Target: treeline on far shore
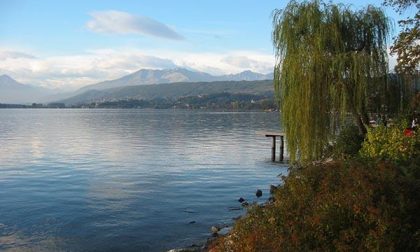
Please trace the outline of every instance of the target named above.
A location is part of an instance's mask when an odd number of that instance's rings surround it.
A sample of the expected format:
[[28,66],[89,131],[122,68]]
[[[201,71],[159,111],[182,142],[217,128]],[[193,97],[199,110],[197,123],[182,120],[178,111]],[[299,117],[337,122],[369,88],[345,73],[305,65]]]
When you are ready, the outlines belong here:
[[48,104],[34,103],[30,105],[12,104],[0,104],[0,108],[123,108],[127,109],[138,108],[163,109],[186,109],[219,110],[231,110],[235,111],[239,110],[244,111],[254,110],[273,111],[277,110],[278,107],[274,97],[261,95],[243,94],[219,93],[218,94],[202,95],[182,97],[177,99],[161,98],[155,98],[150,100],[140,99],[134,99],[103,101],[98,101],[89,103],[66,106],[66,104],[57,102]]
[[9,108],[66,108],[66,105],[63,103],[50,103],[46,104],[38,103],[33,103],[29,105],[21,104],[8,104],[0,103],[0,109]]

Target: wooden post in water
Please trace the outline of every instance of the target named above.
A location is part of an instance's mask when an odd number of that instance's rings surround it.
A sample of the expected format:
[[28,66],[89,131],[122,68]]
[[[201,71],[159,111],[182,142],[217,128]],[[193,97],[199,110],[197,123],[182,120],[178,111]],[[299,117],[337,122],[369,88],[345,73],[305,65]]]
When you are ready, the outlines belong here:
[[276,136],[272,136],[272,159],[271,157],[272,162],[275,162],[275,158],[276,146]]
[[284,159],[284,137],[282,134],[280,137],[281,142],[280,145],[280,161],[282,162]]
[[275,156],[276,148],[276,137],[279,136],[281,141],[280,146],[280,162],[284,160],[284,133],[270,132],[266,132],[263,134],[267,137],[271,137],[272,139],[272,153],[271,158],[272,162],[275,162],[276,160]]

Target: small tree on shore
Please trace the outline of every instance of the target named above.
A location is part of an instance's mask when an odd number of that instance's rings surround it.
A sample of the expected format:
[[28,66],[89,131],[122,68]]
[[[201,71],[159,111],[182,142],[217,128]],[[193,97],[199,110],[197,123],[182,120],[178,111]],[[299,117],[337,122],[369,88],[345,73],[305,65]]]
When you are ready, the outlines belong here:
[[351,114],[362,135],[367,133],[368,118],[367,111],[368,90],[373,86],[384,84],[388,70],[388,62],[386,48],[386,43],[389,31],[389,21],[381,9],[371,6],[359,11],[353,11],[347,6],[321,2],[316,0],[302,2],[291,1],[284,10],[275,10],[273,20],[273,41],[276,52],[276,62],[274,78],[276,94],[279,100],[282,120],[288,140],[288,146],[291,159],[312,160],[321,157],[325,146],[336,129],[344,119],[347,113]]
[[384,5],[391,6],[402,16],[402,14],[409,10],[413,11],[413,15],[398,20],[398,23],[401,29],[398,35],[394,38],[394,42],[391,48],[391,54],[397,55],[397,63],[394,70],[401,76],[402,83],[400,84],[402,92],[399,96],[405,100],[404,104],[400,104],[399,108],[407,110],[410,114],[419,109],[416,105],[419,101],[420,94],[418,89],[418,85],[420,74],[420,3],[416,0],[384,0]]
[[416,9],[414,16],[399,20],[398,23],[401,28],[400,33],[394,39],[394,43],[391,47],[391,53],[396,54],[397,56],[397,64],[395,68],[396,72],[408,75],[418,75],[420,59],[420,3],[416,0],[384,0],[384,5],[392,6],[400,15],[406,10],[410,8]]

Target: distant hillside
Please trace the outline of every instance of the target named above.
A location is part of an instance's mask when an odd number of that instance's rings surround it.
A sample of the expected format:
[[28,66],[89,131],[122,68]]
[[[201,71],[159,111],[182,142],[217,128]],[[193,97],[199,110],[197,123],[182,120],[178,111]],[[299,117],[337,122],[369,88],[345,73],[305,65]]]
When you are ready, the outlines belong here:
[[42,101],[46,96],[51,95],[53,91],[44,88],[23,84],[18,82],[9,76],[7,75],[0,75],[0,103],[32,103]]
[[102,90],[90,90],[64,100],[58,101],[69,105],[88,104],[94,102],[99,102],[123,100],[135,99],[140,100],[150,100],[159,98],[168,99],[176,99],[184,97],[215,94],[219,93],[242,94],[273,96],[273,80],[266,80],[264,81],[229,81],[207,82],[186,82],[166,84],[156,85],[144,85],[113,88]]
[[113,80],[106,81],[91,85],[86,86],[77,91],[77,95],[88,90],[102,90],[110,88],[129,86],[157,84],[182,82],[201,82],[224,81],[240,81],[245,80],[249,81],[260,80],[273,80],[273,74],[261,74],[250,71],[246,71],[236,74],[217,76],[212,75],[203,72],[193,71],[183,68],[177,68],[173,69],[165,69],[161,70],[143,69],[120,78]]
[[269,96],[246,94],[217,93],[219,94],[215,94],[183,97],[173,100],[160,98],[149,100],[144,100],[132,99],[111,101],[97,102],[80,105],[72,105],[73,108],[117,108],[130,109],[134,108],[139,109],[175,109],[198,110],[227,111],[275,111],[279,109],[273,96]]

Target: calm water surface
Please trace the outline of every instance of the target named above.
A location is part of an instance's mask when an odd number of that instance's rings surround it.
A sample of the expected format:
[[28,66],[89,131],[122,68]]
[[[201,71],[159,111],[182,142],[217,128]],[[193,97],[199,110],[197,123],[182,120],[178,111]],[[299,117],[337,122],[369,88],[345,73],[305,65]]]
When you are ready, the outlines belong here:
[[176,111],[114,110],[36,110],[2,109],[0,113],[0,250],[85,251],[109,251],[122,250],[145,251],[160,251],[201,242],[209,236],[211,225],[231,223],[233,218],[244,213],[243,211],[230,211],[231,207],[239,207],[238,198],[243,197],[251,201],[257,201],[254,194],[257,187],[263,190],[262,200],[267,199],[269,184],[279,182],[277,175],[287,172],[285,167],[270,163],[270,140],[255,133],[260,130],[279,130],[279,121],[277,113],[223,113]]

